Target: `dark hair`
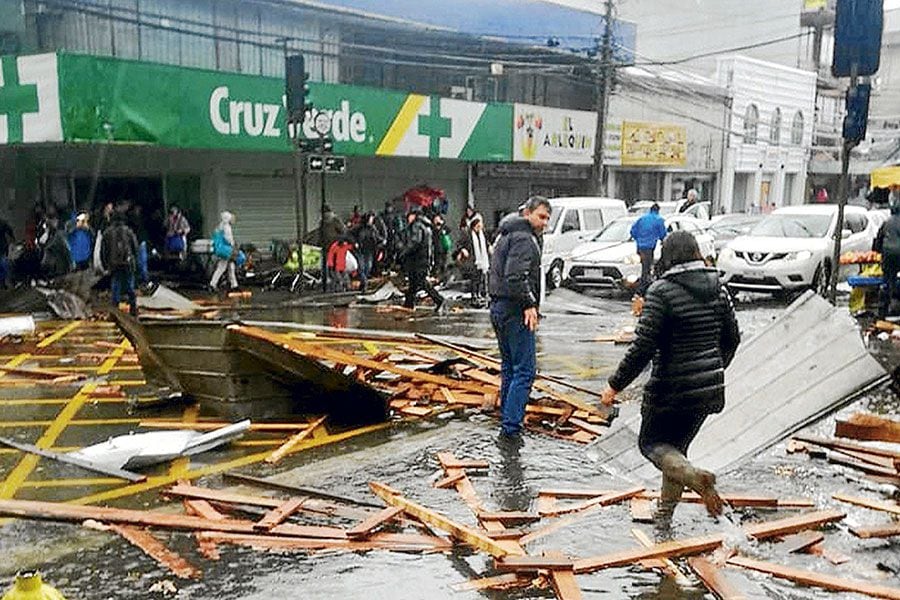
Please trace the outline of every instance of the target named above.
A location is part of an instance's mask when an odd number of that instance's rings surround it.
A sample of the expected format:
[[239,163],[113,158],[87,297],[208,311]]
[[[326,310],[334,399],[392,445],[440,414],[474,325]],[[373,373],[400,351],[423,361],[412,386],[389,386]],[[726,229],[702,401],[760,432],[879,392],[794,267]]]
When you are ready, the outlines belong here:
[[660,209],[660,208],[659,204],[654,202],[651,206],[650,208],[650,212],[653,212],[658,213]]
[[530,197],[529,197],[525,204],[525,209],[532,212],[538,209],[539,207],[544,206],[548,211],[552,213],[552,207],[548,199],[542,196],[535,195]]
[[702,256],[697,242],[693,235],[686,231],[677,231],[668,235],[663,242],[661,250],[660,267],[660,271],[663,272],[679,264],[685,263],[697,260],[702,260]]

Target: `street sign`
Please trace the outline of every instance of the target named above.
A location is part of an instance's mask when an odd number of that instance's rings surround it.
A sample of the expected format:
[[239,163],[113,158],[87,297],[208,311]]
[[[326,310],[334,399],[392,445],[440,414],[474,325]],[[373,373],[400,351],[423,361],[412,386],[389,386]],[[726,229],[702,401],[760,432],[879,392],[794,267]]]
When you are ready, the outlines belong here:
[[871,76],[879,70],[884,16],[883,11],[883,0],[837,0],[836,7],[834,42],[834,56],[832,66],[832,74],[836,77]]
[[847,92],[846,101],[846,114],[843,125],[843,137],[848,141],[860,142],[865,138],[866,134],[870,99],[871,87],[870,83],[863,83],[853,87]]
[[308,171],[312,173],[322,173],[320,172],[342,174],[346,172],[347,164],[347,159],[343,156],[334,156],[310,155],[307,160]]

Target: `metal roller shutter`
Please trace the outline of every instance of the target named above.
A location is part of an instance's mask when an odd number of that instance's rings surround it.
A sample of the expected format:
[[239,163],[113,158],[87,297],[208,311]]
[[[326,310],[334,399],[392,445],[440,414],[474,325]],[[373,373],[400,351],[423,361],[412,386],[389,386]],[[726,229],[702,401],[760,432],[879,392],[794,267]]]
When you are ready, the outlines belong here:
[[228,177],[228,210],[236,215],[235,236],[238,244],[252,242],[262,250],[267,250],[272,239],[292,240],[296,238],[296,223],[293,178],[280,177],[239,176],[232,175]]

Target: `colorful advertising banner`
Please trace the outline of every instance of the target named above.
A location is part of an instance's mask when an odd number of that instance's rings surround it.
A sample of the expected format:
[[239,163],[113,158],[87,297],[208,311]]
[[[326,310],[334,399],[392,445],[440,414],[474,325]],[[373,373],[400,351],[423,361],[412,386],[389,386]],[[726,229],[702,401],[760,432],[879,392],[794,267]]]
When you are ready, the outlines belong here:
[[687,135],[685,127],[676,125],[655,123],[623,121],[621,137],[621,165],[626,166],[684,166],[687,162]]
[[[291,146],[285,122],[284,80],[112,58],[61,53],[32,56],[0,58],[0,143],[73,142],[111,141],[181,148],[290,152]],[[334,141],[334,153],[361,156],[404,156],[481,161],[512,161],[512,104],[472,102],[347,85],[310,83],[310,101],[316,109],[306,116],[302,135],[317,140],[313,118],[323,111],[329,118],[328,136]]]
[[584,111],[551,108],[521,104],[514,104],[514,112],[513,157],[514,161],[578,164],[593,164],[597,120],[597,114]]

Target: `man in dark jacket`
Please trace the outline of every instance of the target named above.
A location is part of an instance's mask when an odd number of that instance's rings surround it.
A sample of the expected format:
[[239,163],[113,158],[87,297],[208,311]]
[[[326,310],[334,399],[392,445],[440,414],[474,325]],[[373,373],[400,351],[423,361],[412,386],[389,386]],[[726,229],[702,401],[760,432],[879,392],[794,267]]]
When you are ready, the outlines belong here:
[[374,212],[369,212],[363,218],[361,222],[352,232],[357,246],[358,268],[361,286],[360,291],[365,293],[368,281],[373,269],[376,254],[385,241],[376,225],[377,217]]
[[118,306],[120,298],[123,292],[127,295],[131,314],[137,317],[137,306],[135,290],[135,273],[139,248],[137,238],[127,223],[124,210],[117,209],[112,218],[111,224],[103,233],[101,245],[101,252],[102,262],[111,273],[111,293],[113,306]]
[[433,245],[431,223],[423,216],[421,207],[414,205],[409,210],[407,217],[408,226],[404,234],[404,244],[400,252],[399,258],[409,283],[405,299],[404,306],[411,309],[415,307],[416,296],[419,290],[424,290],[433,301],[437,312],[441,312],[444,308],[444,298],[436,291],[427,278],[431,265]]
[[452,246],[452,240],[450,236],[450,230],[446,225],[442,216],[439,214],[432,219],[433,227],[432,237],[434,262],[432,272],[435,278],[442,280],[445,274],[447,260],[449,252]]
[[667,527],[685,486],[701,494],[709,513],[715,516],[722,512],[722,501],[715,488],[715,474],[694,467],[686,458],[688,448],[708,415],[720,412],[724,406],[724,371],[733,358],[740,340],[739,331],[730,297],[720,284],[716,270],[705,266],[696,241],[689,232],[675,232],[665,239],[662,250],[661,266],[666,271],[648,290],[634,341],[603,394],[603,404],[613,405],[617,393],[629,385],[652,359],[653,365],[651,376],[644,389],[639,442],[641,453],[663,472],[661,497],[657,514],[659,526]]
[[900,271],[900,202],[891,203],[890,211],[891,215],[887,221],[882,224],[873,243],[873,250],[880,253],[882,257],[881,263],[883,274],[884,284],[880,301],[879,317],[884,318],[889,314],[891,303],[896,292],[897,284],[897,276]]
[[630,234],[636,244],[641,263],[642,270],[641,277],[637,291],[637,295],[643,297],[650,285],[656,245],[665,238],[667,232],[664,220],[659,214],[659,205],[654,203],[647,214],[640,217],[631,227]]
[[535,334],[538,324],[538,311],[540,298],[541,258],[542,251],[540,237],[549,221],[552,210],[548,200],[535,195],[527,201],[526,216],[507,219],[502,223],[489,274],[490,316],[501,354],[501,380],[500,397],[502,422],[500,435],[506,438],[518,438],[521,432],[525,411],[536,370],[536,345]]

